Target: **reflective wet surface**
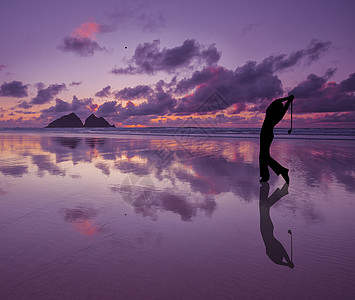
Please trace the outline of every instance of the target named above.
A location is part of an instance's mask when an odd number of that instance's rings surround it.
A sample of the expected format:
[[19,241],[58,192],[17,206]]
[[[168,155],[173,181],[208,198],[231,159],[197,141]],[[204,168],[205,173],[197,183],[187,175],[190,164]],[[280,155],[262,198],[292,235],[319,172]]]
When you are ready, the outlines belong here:
[[272,156],[290,169],[290,185],[285,187],[283,179],[272,174],[269,184],[259,185],[258,156],[259,145],[257,139],[214,139],[210,137],[190,139],[97,136],[93,135],[7,134],[1,133],[0,141],[0,299],[189,299],[193,298],[210,299],[353,299],[355,292],[355,234],[355,196],[355,142],[349,141],[275,140],[272,146]]

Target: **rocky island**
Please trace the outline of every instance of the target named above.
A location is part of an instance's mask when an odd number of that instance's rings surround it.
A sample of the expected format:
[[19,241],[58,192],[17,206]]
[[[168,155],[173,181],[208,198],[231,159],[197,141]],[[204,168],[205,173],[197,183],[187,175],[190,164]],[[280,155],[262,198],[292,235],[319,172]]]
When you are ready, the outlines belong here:
[[48,124],[45,128],[70,128],[91,127],[89,128],[98,127],[115,127],[115,125],[111,125],[102,117],[98,117],[93,114],[92,114],[86,119],[84,125],[81,120],[75,113],[72,113],[61,117],[60,118],[55,120]]

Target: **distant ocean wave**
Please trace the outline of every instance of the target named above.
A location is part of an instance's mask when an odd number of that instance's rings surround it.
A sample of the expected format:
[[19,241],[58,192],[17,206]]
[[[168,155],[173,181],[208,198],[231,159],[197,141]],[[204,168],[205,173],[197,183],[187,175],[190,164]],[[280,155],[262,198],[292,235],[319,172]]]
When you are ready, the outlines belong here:
[[[177,137],[181,136],[202,137],[211,136],[209,137],[224,138],[258,138],[260,133],[260,128],[237,128],[205,127],[148,127],[144,128],[1,128],[0,133],[49,134],[85,134],[123,136],[133,135],[148,136],[160,136]],[[291,135],[287,133],[287,128],[274,128],[275,137],[285,139],[310,139],[333,140],[355,140],[355,128],[293,128]]]

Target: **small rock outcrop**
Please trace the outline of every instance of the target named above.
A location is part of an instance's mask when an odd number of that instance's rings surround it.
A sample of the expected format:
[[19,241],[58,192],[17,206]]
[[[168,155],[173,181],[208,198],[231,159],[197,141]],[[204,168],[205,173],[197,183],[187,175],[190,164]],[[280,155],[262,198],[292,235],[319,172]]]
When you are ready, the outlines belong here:
[[115,127],[115,125],[111,125],[102,117],[99,118],[97,117],[93,114],[92,114],[85,120],[84,127]]
[[57,119],[52,122],[47,126],[44,128],[68,128],[89,127],[115,127],[115,125],[111,125],[102,117],[98,118],[93,114],[91,114],[86,120],[84,125],[81,120],[75,113],[71,113],[71,114],[60,117],[62,118]]
[[46,128],[68,128],[83,127],[83,124],[79,117],[74,113],[72,113],[61,117],[60,118],[55,120],[46,126]]

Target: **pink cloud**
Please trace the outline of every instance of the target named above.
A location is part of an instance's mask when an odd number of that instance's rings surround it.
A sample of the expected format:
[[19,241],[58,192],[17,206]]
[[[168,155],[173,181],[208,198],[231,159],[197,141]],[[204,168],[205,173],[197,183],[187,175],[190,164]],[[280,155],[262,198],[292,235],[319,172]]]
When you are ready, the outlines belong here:
[[95,34],[100,31],[100,29],[101,25],[97,23],[93,22],[86,22],[88,23],[84,23],[77,27],[72,31],[72,36],[78,38],[89,38],[93,39],[95,38]]

